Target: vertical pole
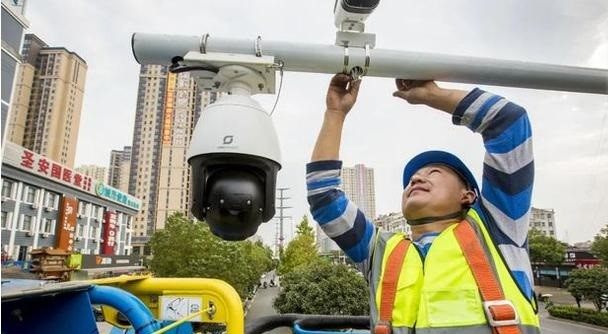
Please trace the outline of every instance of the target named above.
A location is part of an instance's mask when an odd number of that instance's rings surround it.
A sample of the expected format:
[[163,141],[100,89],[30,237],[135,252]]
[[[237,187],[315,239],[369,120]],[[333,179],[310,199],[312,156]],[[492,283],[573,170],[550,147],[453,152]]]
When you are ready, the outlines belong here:
[[289,190],[289,188],[276,188],[279,192],[279,196],[277,198],[279,204],[276,208],[279,212],[277,224],[278,224],[275,233],[275,244],[277,255],[283,250],[284,244],[283,245],[284,239],[284,219],[292,217],[284,215],[284,210],[292,207],[284,206],[284,201],[291,198],[283,196],[285,191]]

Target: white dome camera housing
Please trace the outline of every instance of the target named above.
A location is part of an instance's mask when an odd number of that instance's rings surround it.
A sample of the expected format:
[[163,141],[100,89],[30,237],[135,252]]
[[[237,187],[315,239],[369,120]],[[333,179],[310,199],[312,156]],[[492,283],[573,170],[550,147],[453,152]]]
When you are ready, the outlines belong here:
[[336,0],[334,7],[334,23],[337,28],[344,31],[356,31],[363,32],[365,21],[378,5],[380,0]]
[[271,219],[275,212],[275,193],[277,172],[280,168],[280,152],[277,135],[270,117],[260,105],[247,94],[233,94],[224,96],[204,109],[194,131],[188,154],[188,162],[191,166],[192,174],[192,212],[195,217],[208,223],[212,232],[225,240],[243,240],[255,234],[260,224]]

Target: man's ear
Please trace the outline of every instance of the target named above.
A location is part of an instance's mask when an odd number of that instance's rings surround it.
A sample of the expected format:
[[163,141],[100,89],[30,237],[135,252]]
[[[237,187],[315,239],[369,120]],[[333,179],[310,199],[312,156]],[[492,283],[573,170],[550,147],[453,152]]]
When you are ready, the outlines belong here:
[[461,204],[466,205],[471,205],[475,202],[476,198],[477,197],[475,192],[472,190],[465,190],[462,192],[461,203]]

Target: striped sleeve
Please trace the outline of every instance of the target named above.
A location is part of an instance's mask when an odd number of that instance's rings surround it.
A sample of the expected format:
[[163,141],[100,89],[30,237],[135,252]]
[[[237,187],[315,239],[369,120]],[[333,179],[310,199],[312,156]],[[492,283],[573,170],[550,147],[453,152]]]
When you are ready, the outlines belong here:
[[354,202],[350,201],[340,188],[342,161],[317,161],[307,164],[307,182],[308,200],[313,217],[327,236],[334,240],[341,249],[356,263],[363,269],[363,264],[368,262],[371,244],[375,230],[373,225],[357,207]]
[[453,124],[466,126],[471,130],[482,135],[486,152],[484,158],[481,197],[481,205],[488,218],[484,220],[491,234],[501,251],[520,288],[529,296],[531,295],[533,278],[527,248],[527,239],[534,174],[534,169],[531,126],[525,109],[499,96],[475,88],[459,104],[453,115]]

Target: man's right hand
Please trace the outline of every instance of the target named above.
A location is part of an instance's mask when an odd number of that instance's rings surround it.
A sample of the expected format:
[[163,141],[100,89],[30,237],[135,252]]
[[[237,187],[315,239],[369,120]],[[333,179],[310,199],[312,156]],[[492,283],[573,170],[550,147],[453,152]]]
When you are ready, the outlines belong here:
[[362,80],[353,80],[353,78],[345,74],[339,73],[332,78],[329,86],[326,98],[326,107],[327,112],[334,113],[344,116],[351,110],[356,101],[361,81]]

